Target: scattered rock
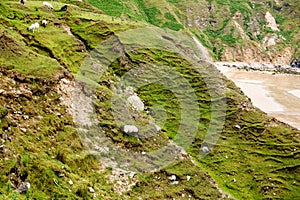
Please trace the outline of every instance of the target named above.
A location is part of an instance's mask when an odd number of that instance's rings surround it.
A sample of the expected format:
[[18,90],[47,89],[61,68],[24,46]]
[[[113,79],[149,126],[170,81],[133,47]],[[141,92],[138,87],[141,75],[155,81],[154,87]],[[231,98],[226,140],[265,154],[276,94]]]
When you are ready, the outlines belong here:
[[[285,63],[285,62],[277,60],[279,61],[274,61],[274,64],[263,62],[237,62],[215,62],[215,66],[222,72],[222,71],[227,69],[223,67],[234,68],[239,70],[243,70],[250,71],[248,70],[255,71],[264,71],[274,73],[274,72],[283,73],[300,74],[300,69],[296,67],[291,67],[291,65],[285,64],[279,64],[281,63]],[[288,55],[283,55],[283,57],[291,57]]]
[[137,95],[137,94],[134,93],[134,94],[128,97],[127,100],[132,106],[135,110],[139,111],[143,111],[144,109],[144,104],[141,100]]
[[274,31],[279,31],[278,27],[277,26],[276,20],[275,19],[271,14],[270,12],[266,12],[265,17],[265,21],[266,19],[267,24],[266,26],[270,28]]
[[73,181],[71,180],[70,179],[68,183],[71,185],[73,185]]
[[96,144],[95,143],[94,148],[98,151],[104,153],[105,152],[109,152],[109,147],[101,147]]
[[290,66],[294,68],[300,68],[300,57],[296,59],[294,59],[290,62]]
[[91,187],[88,188],[88,189],[90,193],[94,193],[96,191]]
[[27,129],[25,128],[20,128],[21,131],[25,133],[26,133]]
[[112,174],[108,176],[109,181],[114,184],[114,191],[118,193],[119,194],[121,194],[130,190],[132,186],[136,185],[138,179],[135,172],[125,170],[115,167],[112,170]]
[[235,125],[234,128],[238,129],[242,128],[238,125]]
[[68,79],[64,78],[63,77],[60,81],[65,84],[68,85],[70,84],[70,81]]
[[161,127],[157,125],[155,125],[155,127],[158,133],[161,129]]
[[200,149],[205,153],[206,153],[210,151],[208,147],[206,146],[204,146]]
[[30,184],[28,180],[23,181],[25,182],[21,182],[17,189],[17,190],[20,194],[25,193],[30,189]]
[[137,127],[133,125],[126,125],[122,127],[121,128],[121,129],[124,133],[129,134],[137,134],[139,131]]
[[262,43],[263,47],[266,47],[264,48],[276,45],[278,40],[279,40],[278,36],[274,34],[270,35],[265,36],[262,40]]

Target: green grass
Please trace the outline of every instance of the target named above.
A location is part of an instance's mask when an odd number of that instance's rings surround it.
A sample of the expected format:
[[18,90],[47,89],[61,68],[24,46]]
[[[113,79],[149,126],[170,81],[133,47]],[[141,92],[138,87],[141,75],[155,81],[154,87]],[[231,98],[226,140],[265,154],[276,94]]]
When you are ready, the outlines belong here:
[[[199,150],[211,120],[210,105],[211,99],[201,76],[194,74],[192,69],[186,61],[169,52],[152,49],[141,49],[133,54],[129,53],[126,57],[119,59],[110,65],[110,70],[99,82],[101,86],[97,93],[98,104],[97,108],[100,121],[108,137],[123,147],[131,150],[151,152],[155,149],[152,140],[136,140],[119,132],[117,124],[112,123],[113,119],[111,112],[111,102],[109,89],[114,85],[107,85],[107,80],[113,80],[112,83],[118,80],[115,75],[121,77],[141,63],[148,63],[166,65],[179,72],[189,81],[196,93],[201,111],[199,129],[192,145],[186,149],[196,159],[198,164],[214,178],[223,189],[238,199],[252,199],[273,198],[275,193],[277,197],[297,198],[298,193],[299,177],[298,173],[299,169],[298,154],[299,138],[295,136],[300,132],[270,118],[265,114],[253,107],[250,103],[231,82],[225,81],[230,89],[227,94],[227,108],[225,126],[212,154],[202,159]],[[166,121],[163,127],[164,134],[177,143],[175,134],[180,120],[180,110],[178,110],[178,99],[171,94],[177,84],[171,84],[175,87],[171,91],[158,84],[150,84],[135,90],[149,107],[160,104],[166,113]],[[176,188],[167,186],[168,182],[165,178],[158,182],[154,179],[157,175],[161,176],[162,171],[153,175],[144,175],[140,182],[129,194],[134,195],[145,188],[154,188],[143,193],[147,197],[152,195],[154,199],[168,198],[168,192],[152,192],[158,186],[178,197],[180,193]],[[149,73],[145,72],[144,78],[150,80],[154,79],[156,73]],[[181,167],[175,174],[184,174],[185,167]],[[157,69],[153,66],[153,71],[159,71],[162,78],[163,69]],[[128,79],[128,84],[135,85],[135,79]],[[204,198],[205,194],[196,194],[195,198]],[[139,118],[136,123],[140,123],[147,118]],[[161,134],[159,137],[161,141],[166,140]],[[159,116],[151,116],[160,122]],[[128,62],[126,66],[122,65],[124,61]],[[162,145],[156,142],[155,147]],[[204,190],[196,189],[195,193]],[[234,128],[237,124],[241,128]],[[185,162],[183,166],[189,166]],[[246,108],[241,105],[246,104]]]
[[[148,1],[124,0],[117,0],[112,3],[108,3],[104,1],[89,0],[90,3],[107,13],[107,14],[131,20],[143,21],[159,27],[172,29],[178,31],[186,28],[190,30],[197,36],[205,34],[204,38],[208,38],[210,41],[205,43],[206,47],[210,49],[213,57],[219,60],[222,58],[223,48],[227,46],[239,48],[244,46],[248,46],[249,41],[243,41],[239,35],[237,28],[230,23],[236,13],[241,13],[241,25],[246,34],[253,31],[253,20],[257,20],[261,23],[265,22],[264,15],[266,11],[270,11],[280,26],[280,32],[276,35],[282,35],[286,39],[281,43],[277,44],[276,51],[283,51],[284,47],[290,46],[297,51],[298,45],[295,39],[299,33],[299,20],[293,20],[298,14],[297,10],[294,12],[290,9],[299,7],[294,0],[291,0],[278,6],[271,2],[267,2],[264,4],[259,4],[255,2],[250,2],[245,0],[225,1],[217,0],[207,1],[203,0],[199,1],[190,0],[182,2],[178,1],[169,1],[159,2],[155,0]],[[257,37],[252,34],[247,34],[252,41],[261,42],[268,32],[268,31],[262,23],[261,26],[256,28],[260,29],[260,33]],[[191,22],[199,18],[197,10],[203,10],[201,15],[206,25],[194,25],[191,27],[186,27],[187,19]],[[229,31],[233,27],[236,34],[234,37]],[[209,12],[206,10],[209,5],[215,9]],[[189,13],[186,10],[191,8],[195,11]],[[209,22],[214,22],[213,26]],[[296,56],[299,54],[295,51]],[[266,50],[271,52],[273,50]]]
[[[67,12],[50,12],[41,8],[41,1],[28,1],[25,8],[17,2],[5,1],[0,3],[0,32],[1,36],[0,51],[0,89],[7,92],[0,95],[0,135],[4,139],[6,134],[9,139],[5,139],[0,150],[0,199],[134,199],[138,197],[155,199],[184,198],[191,194],[191,199],[216,199],[222,196],[211,182],[208,174],[216,181],[221,188],[238,199],[299,199],[299,187],[300,183],[299,170],[299,131],[270,118],[265,114],[253,107],[249,101],[232,82],[222,79],[226,84],[227,98],[226,119],[223,131],[211,154],[202,159],[199,152],[211,121],[212,102],[219,102],[210,96],[204,77],[215,82],[212,71],[205,65],[201,65],[203,74],[199,74],[191,63],[174,52],[158,49],[144,48],[147,42],[135,36],[120,41],[121,44],[133,45],[138,44],[144,47],[137,52],[129,52],[111,63],[107,72],[99,79],[88,66],[80,67],[87,54],[101,43],[113,35],[117,35],[129,29],[144,26],[144,23],[130,22],[125,19],[105,15],[89,5],[71,1],[53,2],[56,11],[67,2],[74,3]],[[71,115],[67,111],[66,107],[60,103],[60,96],[57,92],[58,82],[57,76],[72,77],[81,69],[80,73],[91,73],[90,83],[97,84],[94,101],[98,122],[113,145],[117,145],[132,152],[150,152],[161,148],[171,139],[184,146],[185,141],[177,140],[176,135],[183,110],[179,106],[180,101],[172,91],[181,87],[180,82],[173,81],[169,89],[159,84],[144,85],[136,91],[143,100],[147,107],[154,107],[156,112],[151,117],[144,112],[138,114],[140,118],[136,122],[143,127],[149,121],[167,121],[161,125],[162,129],[156,137],[155,143],[152,137],[140,140],[133,136],[123,134],[114,120],[111,110],[112,88],[121,77],[130,70],[148,63],[157,66],[167,66],[187,80],[196,96],[200,110],[198,114],[200,123],[192,144],[185,148],[196,161],[196,166],[188,159],[179,160],[154,173],[137,174],[138,183],[131,190],[119,196],[114,189],[114,183],[109,182],[108,177],[112,172],[111,168],[103,168],[99,162],[99,158],[87,152],[79,136]],[[181,18],[166,10],[146,2],[132,1],[116,1],[117,9],[113,11],[116,16],[124,14],[123,9],[137,7],[140,12],[128,12],[132,17],[161,26],[167,22],[171,22],[166,27],[177,27]],[[199,39],[208,46],[215,47],[214,53],[221,57],[223,44],[233,44],[233,32],[224,32],[231,19],[225,18],[215,29],[209,28],[203,32],[199,28]],[[25,29],[31,24],[42,19],[48,19],[50,23],[48,27],[33,34]],[[13,186],[27,177],[31,184],[31,189],[25,194],[19,195]],[[241,9],[244,13],[249,12],[247,5],[243,1],[231,9]],[[168,177],[175,173],[180,183],[172,185]],[[172,5],[178,6],[177,14],[182,14],[180,1],[171,1]],[[70,27],[73,36],[68,35],[62,27],[62,23]],[[157,78],[154,73],[145,73],[144,77],[149,80]],[[281,20],[283,26],[294,25],[289,19]],[[158,70],[167,77],[171,75],[162,69],[153,67],[152,70]],[[88,187],[94,187],[97,198],[88,192]],[[183,38],[176,38],[188,46],[192,45]],[[135,84],[137,80],[131,78],[128,84]],[[143,168],[143,163],[137,163],[137,167]],[[83,43],[87,50],[80,51]],[[191,176],[191,181],[186,181],[187,175]],[[186,122],[185,127],[191,124],[192,120]],[[106,4],[108,12],[112,4]],[[12,91],[23,91],[19,95]],[[68,184],[69,180],[74,181],[73,185]],[[28,115],[30,119],[24,119],[24,115]],[[98,133],[89,132],[96,137]],[[285,34],[294,35],[294,31]],[[190,96],[190,89],[185,94]],[[227,0],[227,6],[232,6]],[[217,46],[214,41],[219,41]]]
[[[284,36],[285,40],[276,46],[277,51],[282,52],[284,47],[291,46],[295,51],[295,58],[298,54],[297,34],[299,34],[299,20],[293,20],[298,16],[298,12],[292,12],[291,8],[296,8],[300,7],[292,0],[276,7],[274,2],[267,2],[264,4],[258,4],[255,2],[250,2],[245,0],[239,1],[224,1],[216,0],[207,2],[203,0],[199,1],[190,0],[182,2],[178,1],[173,1],[159,2],[154,0],[150,1],[134,1],[120,0],[115,2],[118,14],[112,13],[111,16],[121,16],[126,18],[127,14],[129,20],[133,20],[144,21],[156,26],[164,28],[168,28],[176,31],[183,30],[184,27],[191,30],[196,35],[201,35],[205,34],[204,38],[208,38],[209,42],[204,43],[210,50],[215,59],[221,59],[223,51],[221,49],[227,46],[239,48],[248,45],[249,41],[243,41],[240,36],[236,27],[229,23],[237,12],[241,13],[241,25],[244,30],[252,41],[261,42],[268,32],[263,23],[259,28],[261,33],[257,36],[250,34],[253,30],[250,25],[254,19],[260,22],[265,22],[264,15],[266,11],[270,11],[279,25],[281,30],[278,34]],[[204,27],[195,27],[186,27],[186,23],[187,17],[191,17],[190,21],[200,16],[198,10],[203,10],[201,15],[207,25]],[[99,6],[99,2],[90,0],[90,3],[103,10],[114,10],[114,4],[102,3]],[[208,14],[204,5],[207,3],[215,9]],[[193,12],[189,14],[185,11],[189,8],[194,8]],[[232,27],[237,35],[233,36],[229,31]],[[210,21],[215,21],[214,26],[209,23]],[[273,50],[266,50],[271,52]]]

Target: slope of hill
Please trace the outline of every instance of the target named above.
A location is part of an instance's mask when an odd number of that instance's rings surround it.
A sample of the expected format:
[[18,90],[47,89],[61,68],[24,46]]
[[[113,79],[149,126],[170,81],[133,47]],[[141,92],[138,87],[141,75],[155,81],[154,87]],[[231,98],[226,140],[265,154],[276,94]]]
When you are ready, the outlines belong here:
[[[0,1],[0,119],[0,199],[187,199],[223,199],[227,198],[246,199],[299,199],[300,171],[300,131],[269,117],[264,113],[252,106],[250,102],[232,82],[226,79],[211,65],[199,59],[199,54],[190,40],[183,38],[176,47],[188,56],[195,56],[195,62],[190,62],[186,57],[162,47],[166,44],[172,45],[177,32],[163,32],[161,49],[143,46],[143,41],[130,34],[131,40],[122,36],[130,30],[147,27],[147,23],[108,16],[86,2],[68,1],[53,2],[54,11],[42,5],[42,1],[27,1],[24,6],[16,1]],[[112,97],[123,75],[138,67],[149,66],[167,66],[186,80],[191,87],[184,90],[189,96],[192,88],[196,98],[194,102],[201,109],[196,114],[192,111],[199,121],[193,140],[189,146],[175,136],[181,122],[181,115],[184,111],[180,106],[180,98],[172,91],[182,86],[176,82],[172,83],[173,88],[164,88],[160,83],[154,83],[138,88],[134,91],[143,101],[147,108],[153,108],[158,104],[165,109],[161,114],[159,106],[151,117],[146,111],[134,112],[132,117],[137,124],[142,124],[148,120],[159,119],[165,112],[166,121],[161,126],[155,137],[137,138],[121,131],[119,125],[115,120],[112,104]],[[94,114],[96,131],[102,130],[106,141],[125,152],[136,153],[128,155],[152,155],[151,153],[167,144],[182,145],[179,154],[166,151],[174,160],[166,166],[142,173],[106,161],[106,157],[99,157],[101,147],[92,145],[98,152],[90,151],[80,133],[89,126],[78,127],[72,106],[77,102],[81,103],[83,109],[94,108]],[[200,153],[206,151],[202,144],[212,124],[224,124],[218,141],[212,149],[213,142],[206,144],[211,152],[204,157]],[[95,63],[104,64],[111,59],[111,55],[103,55],[98,45],[105,41],[110,52],[122,53],[108,65],[108,70],[101,76],[95,75]],[[151,17],[156,9],[141,10],[132,17],[155,21],[159,16]],[[226,99],[226,108],[215,113],[214,106],[223,103],[225,98],[215,98],[210,91],[221,91],[225,91]],[[121,5],[123,9],[147,6],[138,1],[124,1],[128,7],[124,7],[119,1],[114,1],[116,8]],[[34,32],[26,30],[30,25],[44,19],[48,20],[48,25]],[[27,179],[32,186],[26,193],[20,195],[16,189]],[[92,130],[87,134],[97,141],[100,136]],[[142,78],[156,80],[157,76],[146,73]],[[145,163],[133,163],[137,169],[143,169]],[[130,84],[137,80],[133,77],[142,75],[138,73],[129,79]],[[182,16],[178,14],[175,18],[180,26]],[[168,5],[179,5],[179,1],[169,1]],[[65,4],[69,4],[66,11],[59,11]],[[118,15],[118,9],[114,9],[111,15]],[[78,92],[79,96],[72,97],[73,91]],[[129,52],[124,46],[134,47]],[[191,122],[187,121],[184,127],[188,127]],[[108,148],[108,154],[115,149]],[[91,81],[95,87],[89,88]],[[166,14],[167,18],[173,18]]]
[[[87,1],[99,8],[109,15],[129,19],[141,20],[160,27],[166,27],[175,30],[189,30],[211,51],[211,55],[217,60],[230,61],[259,62],[268,62],[282,64],[288,64],[292,59],[300,57],[299,47],[300,27],[299,12],[300,9],[298,1],[294,0],[284,1],[260,1],[254,0],[250,1],[246,0],[227,1],[219,0],[190,0],[184,1],[170,0],[158,1],[154,0],[146,1],[133,1],[123,0],[105,1],[89,0]],[[272,20],[273,27],[269,25]]]

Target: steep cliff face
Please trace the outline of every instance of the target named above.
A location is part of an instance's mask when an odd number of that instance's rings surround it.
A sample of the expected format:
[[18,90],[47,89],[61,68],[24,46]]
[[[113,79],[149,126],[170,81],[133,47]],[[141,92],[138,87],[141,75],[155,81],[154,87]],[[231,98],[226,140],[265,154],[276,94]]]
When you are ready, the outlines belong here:
[[103,1],[100,3],[94,0],[87,0],[108,14],[119,17],[130,19],[146,21],[156,26],[165,27],[175,30],[180,30],[187,29],[193,34],[211,51],[211,55],[217,60],[228,61],[267,62],[281,64],[288,64],[294,58],[299,57],[300,54],[299,49],[300,26],[299,13],[300,7],[297,0],[280,1],[278,0],[260,1],[254,0],[248,1],[244,0],[240,1],[218,0],[193,0],[181,1],[175,0],[157,1],[153,0],[147,1],[129,1],[117,0],[119,7],[113,8],[109,6],[108,1]]
[[[258,14],[253,15],[249,23],[244,25],[249,25],[248,29],[244,30],[242,23],[245,19],[244,19],[242,14],[238,11],[233,18],[234,27],[233,25],[231,29],[235,29],[233,36],[242,38],[241,45],[225,45],[224,52],[221,58],[222,61],[234,61],[253,62],[257,62],[272,63],[278,65],[288,65],[292,59],[294,55],[295,50],[292,46],[283,35],[275,19],[271,13],[268,10],[263,18],[261,20]],[[259,22],[263,22],[265,26],[260,26]],[[284,28],[280,27],[282,29]]]

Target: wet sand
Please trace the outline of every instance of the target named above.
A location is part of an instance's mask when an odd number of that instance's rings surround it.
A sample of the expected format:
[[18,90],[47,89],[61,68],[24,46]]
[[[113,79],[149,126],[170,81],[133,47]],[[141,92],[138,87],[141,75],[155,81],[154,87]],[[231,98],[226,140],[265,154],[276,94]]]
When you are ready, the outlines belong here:
[[231,68],[225,67],[218,67],[219,70],[227,77],[233,81],[237,86],[241,88],[244,93],[249,97],[255,106],[272,116],[299,129],[300,130],[300,75],[282,74],[277,74],[273,75],[269,72],[249,71],[242,71]]

